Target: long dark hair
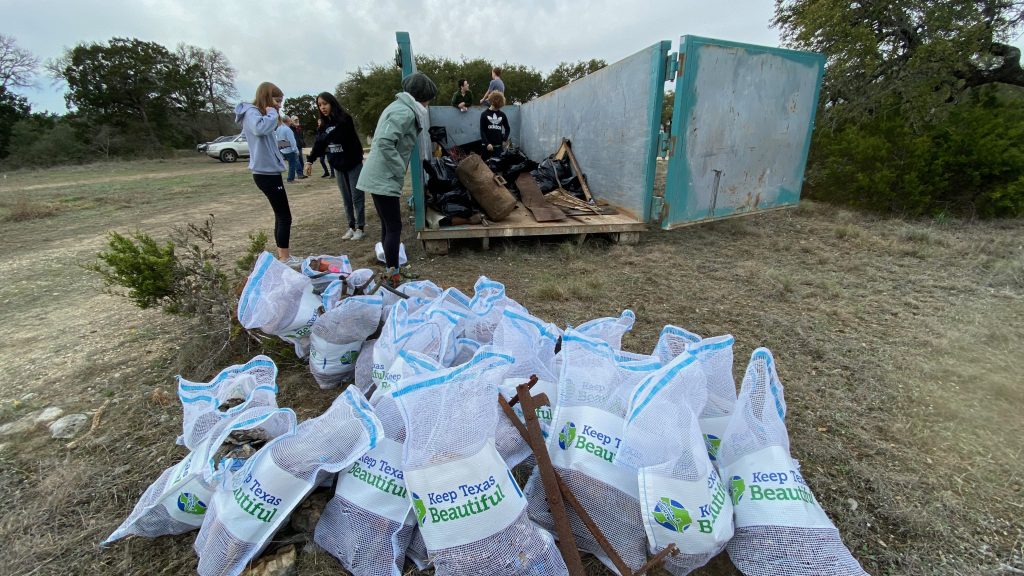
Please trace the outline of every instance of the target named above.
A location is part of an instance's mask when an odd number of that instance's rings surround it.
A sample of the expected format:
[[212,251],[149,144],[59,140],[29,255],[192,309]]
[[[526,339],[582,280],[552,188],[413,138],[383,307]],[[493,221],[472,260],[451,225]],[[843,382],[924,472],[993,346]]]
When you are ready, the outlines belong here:
[[317,99],[327,102],[331,106],[331,111],[330,115],[326,116],[321,113],[318,106],[318,114],[323,123],[321,128],[324,129],[329,125],[338,125],[343,121],[347,119],[351,119],[351,115],[341,106],[334,95],[326,91],[317,95]]

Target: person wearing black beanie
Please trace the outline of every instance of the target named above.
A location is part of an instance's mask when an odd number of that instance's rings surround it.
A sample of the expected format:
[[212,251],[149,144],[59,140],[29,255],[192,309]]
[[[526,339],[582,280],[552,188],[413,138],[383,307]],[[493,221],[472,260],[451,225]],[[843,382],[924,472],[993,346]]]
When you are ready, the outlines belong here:
[[400,198],[406,170],[409,164],[413,148],[419,139],[421,146],[426,146],[422,153],[429,154],[429,137],[425,138],[429,122],[426,105],[437,95],[437,87],[431,79],[422,73],[414,73],[402,79],[402,90],[382,113],[374,130],[371,148],[356,185],[357,189],[371,195],[381,223],[381,241],[385,257],[384,283],[392,287],[401,283],[399,264],[399,255],[402,227]]

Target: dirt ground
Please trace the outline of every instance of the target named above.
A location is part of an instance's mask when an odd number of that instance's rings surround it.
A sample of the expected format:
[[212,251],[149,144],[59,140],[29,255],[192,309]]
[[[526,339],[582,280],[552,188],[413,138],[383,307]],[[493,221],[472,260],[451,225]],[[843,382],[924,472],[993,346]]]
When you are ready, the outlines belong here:
[[[564,239],[499,241],[483,252],[474,242],[456,246],[448,256],[428,257],[407,231],[406,244],[415,273],[469,293],[479,274],[505,283],[509,295],[540,317],[564,326],[633,309],[638,319],[623,348],[649,352],[662,326],[670,322],[706,336],[730,333],[735,336],[737,382],[753,349],[765,345],[776,355],[789,409],[787,416],[793,455],[851,550],[871,574],[948,575],[1024,573],[1024,383],[1024,222],[903,221],[806,202],[793,210],[643,235],[638,246],[622,246],[594,237],[579,245]],[[151,540],[129,539],[102,550],[97,546],[128,514],[144,489],[185,454],[173,441],[180,430],[181,409],[174,401],[161,403],[159,389],[173,400],[177,372],[195,381],[210,378],[179,352],[190,340],[187,321],[134,307],[127,299],[107,293],[96,276],[79,268],[105,246],[107,232],[140,230],[165,239],[171,227],[214,215],[218,251],[231,255],[242,249],[250,232],[272,227],[272,214],[242,162],[228,166],[199,156],[171,161],[105,164],[0,175],[0,342],[0,425],[16,423],[50,406],[96,418],[96,427],[79,441],[53,440],[42,425],[0,436],[0,492],[7,503],[0,512],[0,574],[188,574],[194,572],[193,534]],[[379,229],[369,206],[367,239],[342,243],[342,205],[333,181],[316,177],[287,186],[295,221],[292,244],[296,254],[347,253],[357,266],[376,266],[371,248]],[[305,418],[320,414],[338,392],[320,391],[302,364],[282,354],[279,403]],[[343,574],[335,559],[309,545],[300,555],[299,574]],[[735,574],[724,554],[698,574]],[[591,560],[591,573],[605,573]]]

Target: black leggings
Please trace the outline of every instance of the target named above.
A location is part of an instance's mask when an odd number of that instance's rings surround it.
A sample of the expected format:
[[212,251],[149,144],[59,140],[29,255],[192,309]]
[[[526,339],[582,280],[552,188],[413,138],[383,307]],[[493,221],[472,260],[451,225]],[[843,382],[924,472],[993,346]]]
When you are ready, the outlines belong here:
[[253,174],[253,178],[257,186],[264,194],[272,206],[275,216],[275,223],[274,234],[276,246],[282,249],[289,249],[290,231],[292,220],[286,192],[284,186],[282,175]]
[[397,269],[399,265],[399,255],[402,225],[400,197],[371,194],[381,225],[381,239],[387,267]]

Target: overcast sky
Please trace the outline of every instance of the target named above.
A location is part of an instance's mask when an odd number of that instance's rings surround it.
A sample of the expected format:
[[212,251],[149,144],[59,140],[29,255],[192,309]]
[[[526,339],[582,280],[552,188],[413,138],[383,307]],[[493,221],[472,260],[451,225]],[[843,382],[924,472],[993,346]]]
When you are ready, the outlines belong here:
[[[769,28],[772,0],[671,0],[644,2],[553,0],[488,0],[472,2],[413,0],[258,2],[171,0],[0,0],[1,30],[44,61],[81,42],[105,42],[116,35],[156,42],[170,49],[180,42],[223,51],[237,71],[236,84],[242,99],[251,99],[258,82],[272,80],[289,96],[332,90],[347,74],[370,63],[389,63],[394,57],[396,31],[409,31],[415,54],[488,59],[496,63],[515,62],[547,73],[560,62],[594,58],[614,62],[658,41],[671,40],[675,51],[680,35],[691,34],[771,46],[779,45],[778,31]],[[64,113],[63,86],[52,86],[49,77],[39,76],[35,90],[21,90],[35,109]]]

